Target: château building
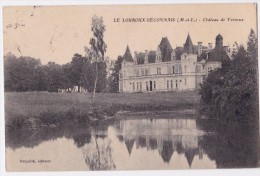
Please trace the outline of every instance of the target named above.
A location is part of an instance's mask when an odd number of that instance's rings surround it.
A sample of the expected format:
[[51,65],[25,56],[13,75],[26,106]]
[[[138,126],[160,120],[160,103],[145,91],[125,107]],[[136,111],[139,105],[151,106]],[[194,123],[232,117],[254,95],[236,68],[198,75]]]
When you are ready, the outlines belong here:
[[124,54],[121,69],[119,75],[119,92],[145,92],[168,91],[185,91],[198,89],[206,76],[213,70],[221,67],[223,61],[229,60],[228,47],[223,45],[223,37],[219,34],[216,38],[215,46],[213,49],[212,43],[208,43],[208,46],[203,46],[202,42],[198,42],[198,45],[193,45],[190,35],[188,34],[185,44],[181,47],[177,47],[173,49],[167,37],[163,37],[156,51],[134,52],[134,56],[131,53],[128,45]]

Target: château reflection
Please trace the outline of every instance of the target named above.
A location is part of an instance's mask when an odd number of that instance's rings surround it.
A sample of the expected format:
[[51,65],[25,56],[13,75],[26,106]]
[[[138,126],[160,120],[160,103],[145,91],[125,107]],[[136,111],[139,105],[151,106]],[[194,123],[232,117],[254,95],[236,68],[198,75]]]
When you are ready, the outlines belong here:
[[18,157],[22,155],[26,156],[32,152],[37,153],[39,158],[54,157],[47,154],[54,148],[58,150],[68,151],[68,157],[64,158],[61,156],[53,158],[54,161],[68,163],[73,156],[75,162],[71,167],[66,169],[72,170],[80,166],[81,170],[108,170],[155,169],[185,169],[190,168],[194,169],[211,168],[228,168],[257,167],[259,162],[258,157],[258,143],[259,133],[258,122],[251,123],[239,122],[220,123],[215,120],[204,119],[178,118],[159,118],[151,119],[147,117],[146,119],[132,117],[132,119],[121,120],[117,120],[110,123],[101,124],[91,128],[80,126],[72,128],[56,129],[45,131],[40,131],[34,134],[28,133],[7,133],[9,139],[6,143],[7,147],[7,152],[19,161]]
[[194,119],[155,119],[151,120],[147,119],[136,119],[132,120],[123,120],[118,122],[114,125],[116,129],[117,133],[118,140],[123,143],[125,143],[128,153],[131,157],[131,153],[135,144],[137,150],[140,148],[146,149],[147,151],[152,150],[157,150],[162,158],[163,162],[169,163],[174,152],[177,152],[177,154],[184,154],[190,167],[191,167],[194,156],[198,154],[199,159],[203,159],[203,151],[200,142],[202,139],[203,132],[197,129],[196,120]]

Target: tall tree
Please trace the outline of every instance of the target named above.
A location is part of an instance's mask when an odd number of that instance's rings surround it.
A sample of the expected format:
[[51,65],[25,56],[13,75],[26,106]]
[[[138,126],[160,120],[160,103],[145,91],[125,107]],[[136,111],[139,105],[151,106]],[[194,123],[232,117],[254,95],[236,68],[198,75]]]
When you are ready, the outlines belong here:
[[48,62],[48,65],[47,63],[46,67],[48,78],[47,77],[48,83],[48,91],[51,92],[57,92],[59,88],[60,89],[64,89],[65,88],[65,84],[64,84],[67,80],[67,78],[66,78],[63,70],[61,66],[62,65],[57,64],[54,62]]
[[67,80],[64,84],[64,88],[67,89],[72,88],[74,86],[73,81],[73,76],[71,72],[71,63],[67,63],[67,64],[62,65],[62,69],[66,78],[67,78]]
[[70,64],[70,76],[71,76],[70,80],[74,85],[78,86],[78,91],[80,90],[80,86],[84,85],[83,84],[82,81],[81,77],[82,79],[82,74],[83,66],[86,61],[86,57],[81,56],[83,55],[78,54],[74,54],[74,55]]
[[248,57],[253,59],[257,59],[258,56],[257,55],[258,48],[257,45],[257,41],[258,43],[257,37],[254,31],[253,30],[252,28],[248,37],[247,48],[247,55]]
[[123,60],[123,57],[122,56],[118,56],[117,60],[116,60],[114,65],[112,69],[111,79],[112,79],[109,85],[110,91],[113,92],[119,92],[119,72],[121,68],[121,64]]
[[107,46],[104,41],[104,38],[105,26],[103,22],[103,17],[99,17],[95,15],[92,17],[91,30],[93,32],[93,36],[90,40],[90,49],[87,50],[87,53],[90,58],[91,58],[92,62],[95,66],[95,73],[94,88],[93,93],[92,100],[93,102],[95,98],[96,88],[97,90],[98,75],[99,69],[98,64],[99,66],[98,62],[103,62],[104,60],[104,55],[106,51]]

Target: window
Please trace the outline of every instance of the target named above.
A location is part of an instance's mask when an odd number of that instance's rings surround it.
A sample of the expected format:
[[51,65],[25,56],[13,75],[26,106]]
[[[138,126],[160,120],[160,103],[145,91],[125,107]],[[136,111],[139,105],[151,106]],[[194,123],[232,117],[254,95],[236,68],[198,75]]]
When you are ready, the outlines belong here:
[[187,81],[185,77],[185,87],[187,85]]
[[172,73],[174,74],[175,73],[174,66],[172,68]]
[[140,90],[142,90],[142,82],[140,82]]
[[178,80],[176,80],[176,88],[178,88]]
[[157,73],[158,75],[161,74],[161,68],[157,68]]
[[154,80],[154,89],[156,89],[156,82]]
[[135,90],[135,83],[133,81],[133,90]]
[[139,88],[139,83],[137,81],[137,91]]
[[149,91],[148,81],[147,83],[146,81],[146,90]]
[[173,89],[173,81],[171,79],[171,89]]
[[169,81],[167,79],[167,89],[169,89]]

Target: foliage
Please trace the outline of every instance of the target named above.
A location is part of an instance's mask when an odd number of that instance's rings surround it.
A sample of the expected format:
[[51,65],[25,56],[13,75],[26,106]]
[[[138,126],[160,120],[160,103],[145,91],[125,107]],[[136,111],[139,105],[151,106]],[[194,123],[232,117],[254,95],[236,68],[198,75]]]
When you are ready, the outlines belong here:
[[122,56],[118,56],[117,60],[116,60],[114,65],[112,69],[111,80],[109,83],[109,92],[119,92],[119,71],[121,68],[121,64],[123,60],[123,57]]
[[[257,67],[257,59],[253,57],[254,49],[250,49],[246,51],[243,46],[240,46],[237,53],[234,55],[234,59],[229,63],[222,63],[222,68],[212,72],[205,80],[201,86],[200,94],[201,96],[202,110],[206,113],[211,117],[225,119],[235,119],[244,120],[248,118],[255,117],[247,115],[249,111],[253,111],[257,114],[258,100]],[[252,39],[250,36],[248,43],[249,48],[257,48],[257,46],[253,46]]]
[[[7,54],[4,59],[4,81],[5,91],[15,91],[19,92],[32,91],[41,91],[58,92],[59,89],[66,89],[71,88],[74,86],[83,86],[90,92],[94,91],[94,79],[95,75],[94,73],[95,63],[91,63],[89,59],[78,54],[74,54],[71,62],[63,65],[60,65],[54,62],[49,62],[45,65],[41,65],[40,60],[28,57],[20,57],[18,58],[11,54]],[[105,89],[106,85],[106,62],[98,62],[97,66],[99,70],[98,76],[97,87],[97,92],[101,92]]]
[[30,57],[23,57],[17,58],[13,55],[12,54],[8,54],[4,59],[4,64],[5,86],[5,90],[8,91],[31,91],[36,90],[37,86],[37,79],[39,75],[40,77],[39,71],[37,74],[37,69],[40,65],[40,60],[35,59]]
[[[104,41],[104,38],[105,26],[103,22],[103,17],[99,17],[95,15],[92,17],[91,30],[93,32],[93,36],[90,40],[89,45],[90,43],[90,49],[86,48],[86,52],[88,56],[94,65],[95,65],[94,70],[94,78],[95,76],[94,82],[93,95],[93,99],[94,101],[95,94],[99,88],[98,89],[97,83],[103,80],[99,80],[100,76],[99,71],[100,67],[103,68],[101,63],[104,62],[104,55],[106,51],[107,46]],[[102,72],[101,75],[103,75]]]
[[220,120],[204,120],[206,119],[197,121],[197,122],[203,131],[209,132],[208,134],[204,135],[200,143],[204,151],[211,160],[215,161],[217,168],[243,168],[258,167],[258,140],[259,134],[258,123],[254,122],[246,123],[245,122],[233,121],[228,122]]
[[257,59],[258,55],[257,56],[258,46],[257,47],[258,40],[254,31],[251,29],[248,39],[247,48],[247,55],[248,57],[253,59]]
[[95,136],[91,143],[85,148],[86,151],[85,162],[88,166],[90,170],[111,170],[116,168],[116,166],[113,160],[112,155],[111,141],[109,139],[99,140],[98,140],[96,136]]
[[65,77],[64,71],[60,65],[55,63],[56,62],[48,62],[48,63],[45,67],[45,68],[47,75],[47,91],[52,92],[57,92],[59,88],[60,89],[65,88],[65,81],[66,83],[68,78]]

